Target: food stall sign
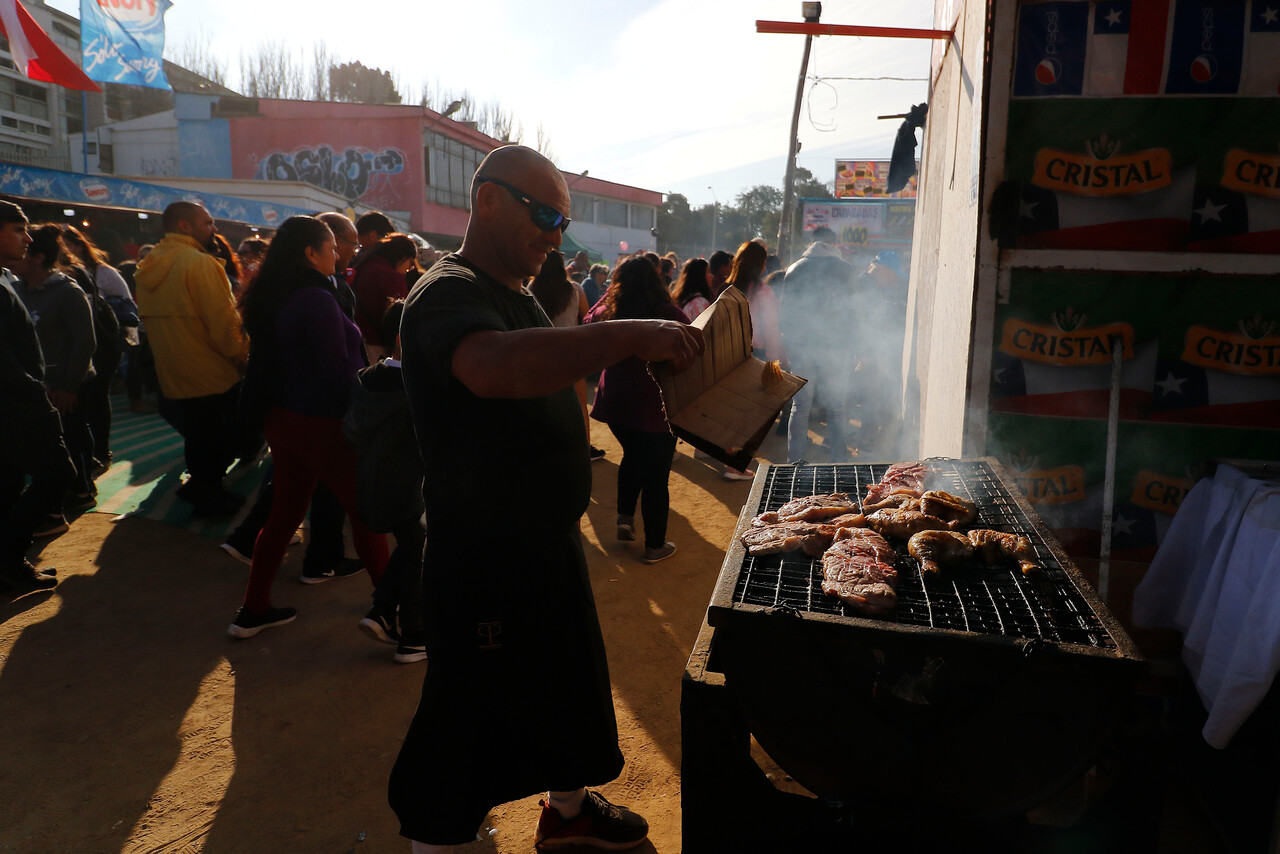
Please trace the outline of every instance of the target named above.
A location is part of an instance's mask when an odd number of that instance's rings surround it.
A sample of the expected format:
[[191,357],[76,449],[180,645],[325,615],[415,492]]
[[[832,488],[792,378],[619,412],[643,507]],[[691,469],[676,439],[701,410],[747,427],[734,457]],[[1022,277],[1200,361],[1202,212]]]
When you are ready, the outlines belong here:
[[903,189],[894,193],[887,192],[887,183],[890,164],[890,160],[835,160],[835,198],[915,198],[917,194],[917,176],[913,175]]

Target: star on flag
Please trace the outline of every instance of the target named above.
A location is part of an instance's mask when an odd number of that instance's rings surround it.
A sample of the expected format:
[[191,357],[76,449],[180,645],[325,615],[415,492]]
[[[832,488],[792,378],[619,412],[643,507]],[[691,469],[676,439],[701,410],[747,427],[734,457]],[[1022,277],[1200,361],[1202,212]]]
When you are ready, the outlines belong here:
[[1132,527],[1135,521],[1127,518],[1122,515],[1116,514],[1113,524],[1113,529],[1116,534],[1133,535]]
[[1268,6],[1262,13],[1262,17],[1267,24],[1276,24],[1279,16],[1280,16],[1280,10]]
[[1103,17],[1109,25],[1114,26],[1119,25],[1121,17],[1121,13],[1119,9],[1113,7],[1108,14]]
[[1182,394],[1182,385],[1188,381],[1186,377],[1177,378],[1171,371],[1167,373],[1166,379],[1154,384],[1162,389],[1162,396],[1170,394]]
[[1201,217],[1201,222],[1204,223],[1211,221],[1221,222],[1220,212],[1226,208],[1227,204],[1215,205],[1212,200],[1206,197],[1204,206],[1193,211]]
[[1028,201],[1025,199],[1020,199],[1019,204],[1019,210],[1020,218],[1035,218],[1034,209],[1040,202],[1035,201]]

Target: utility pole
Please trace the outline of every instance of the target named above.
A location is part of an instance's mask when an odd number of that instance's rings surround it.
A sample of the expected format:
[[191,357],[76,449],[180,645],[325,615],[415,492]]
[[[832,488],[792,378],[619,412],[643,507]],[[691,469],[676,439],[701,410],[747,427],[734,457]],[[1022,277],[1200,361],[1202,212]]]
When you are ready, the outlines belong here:
[[718,199],[712,187],[708,185],[707,189],[712,192],[714,204],[711,243],[711,249],[713,253],[717,250],[717,241],[716,237],[718,220]]
[[[812,44],[812,34],[806,34],[802,61],[797,85],[789,138],[789,148],[783,188],[784,198],[777,243],[777,253],[784,265],[790,262],[791,224],[794,218],[795,198],[794,184],[797,152],[799,147],[798,134],[798,127],[805,83]],[[821,2],[803,2],[802,11],[806,23],[818,23],[821,15]]]

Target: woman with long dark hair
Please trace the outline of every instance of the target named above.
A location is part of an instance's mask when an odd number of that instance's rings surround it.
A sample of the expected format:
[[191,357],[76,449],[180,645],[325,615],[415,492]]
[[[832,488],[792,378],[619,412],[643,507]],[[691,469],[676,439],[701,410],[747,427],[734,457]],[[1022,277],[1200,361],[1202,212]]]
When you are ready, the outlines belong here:
[[336,240],[323,222],[306,215],[287,218],[272,241],[256,278],[241,299],[240,308],[251,343],[249,373],[257,378],[256,394],[266,406],[263,430],[271,449],[274,468],[274,495],[270,514],[255,543],[244,603],[228,630],[233,637],[250,638],[263,629],[293,621],[295,609],[271,607],[270,588],[290,540],[304,516],[317,482],[323,482],[338,498],[350,516],[355,549],[376,586],[389,556],[385,535],[375,534],[360,520],[356,500],[356,460],[353,448],[343,439],[341,421],[349,405],[352,382],[363,365],[360,331],[343,313],[329,285],[336,261]]
[[710,288],[710,279],[708,262],[704,259],[697,258],[686,261],[677,280],[672,289],[675,304],[683,311],[691,323],[713,300]]
[[[617,504],[617,538],[623,541],[635,540],[635,509],[639,501],[644,526],[644,563],[655,563],[674,555],[677,546],[666,539],[669,504],[668,480],[677,442],[666,420],[659,389],[642,359],[630,357],[604,370],[597,391],[591,417],[608,425],[623,448],[623,456],[619,465]],[[662,319],[688,323],[684,313],[676,307],[655,266],[642,255],[623,261],[614,271],[609,289],[587,316],[587,322],[621,319]]]

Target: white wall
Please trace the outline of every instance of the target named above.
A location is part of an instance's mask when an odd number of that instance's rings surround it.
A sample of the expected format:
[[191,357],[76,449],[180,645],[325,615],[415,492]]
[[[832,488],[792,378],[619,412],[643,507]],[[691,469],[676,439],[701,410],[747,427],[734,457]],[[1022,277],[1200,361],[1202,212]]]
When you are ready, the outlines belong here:
[[955,38],[947,44],[931,88],[922,152],[922,167],[913,246],[909,317],[914,313],[917,322],[908,348],[914,347],[919,389],[908,389],[908,404],[918,395],[921,456],[963,456],[974,452],[966,434],[970,411],[970,368],[972,352],[979,226],[986,188],[979,184],[983,120],[985,0],[938,0],[935,12],[940,29],[954,26]]

